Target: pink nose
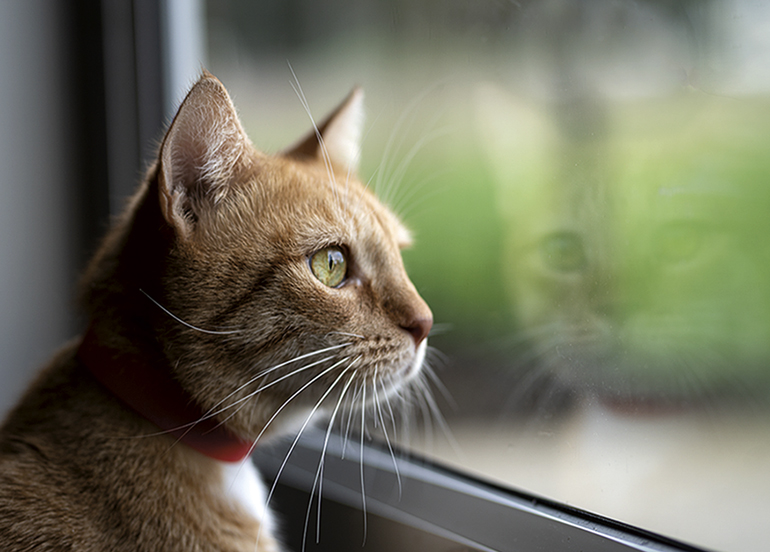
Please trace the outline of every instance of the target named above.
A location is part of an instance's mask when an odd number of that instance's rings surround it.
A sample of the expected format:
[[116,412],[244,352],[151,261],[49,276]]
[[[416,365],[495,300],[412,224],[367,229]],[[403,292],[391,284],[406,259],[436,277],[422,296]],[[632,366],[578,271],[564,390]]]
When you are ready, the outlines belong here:
[[420,318],[416,318],[412,320],[406,325],[400,326],[411,335],[415,343],[415,346],[419,346],[422,341],[427,337],[432,327],[433,323],[432,317],[424,317]]

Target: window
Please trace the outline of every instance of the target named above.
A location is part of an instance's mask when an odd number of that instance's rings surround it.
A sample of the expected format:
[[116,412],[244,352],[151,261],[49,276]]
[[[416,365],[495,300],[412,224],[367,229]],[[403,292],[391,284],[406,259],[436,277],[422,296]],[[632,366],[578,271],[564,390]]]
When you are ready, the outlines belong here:
[[[431,399],[415,400],[409,416],[391,425],[371,422],[363,439],[344,428],[330,439],[309,429],[284,464],[291,440],[260,450],[255,459],[269,479],[281,472],[271,504],[283,513],[284,534],[295,549],[436,550],[763,551],[770,537],[770,229],[770,7],[751,0],[331,0],[92,1],[65,4],[48,13],[37,2],[9,3],[5,10],[29,19],[0,36],[11,41],[0,57],[13,62],[6,88],[25,92],[16,118],[50,110],[47,126],[9,124],[5,142],[20,145],[9,190],[38,190],[33,185],[54,180],[60,185],[27,200],[43,213],[24,234],[37,241],[21,244],[3,273],[52,277],[28,283],[25,296],[4,311],[12,365],[27,369],[44,341],[56,342],[74,326],[65,304],[78,263],[141,174],[154,143],[202,61],[229,88],[253,143],[268,151],[280,150],[308,130],[310,121],[294,89],[301,87],[314,117],[322,117],[357,84],[365,89],[368,117],[360,174],[414,231],[416,246],[403,254],[410,276],[434,312]],[[33,331],[58,298],[62,303],[45,334]],[[322,449],[326,448],[320,517],[316,476]],[[4,372],[6,408],[22,385]],[[47,165],[29,158],[30,151],[46,151]],[[79,209],[77,223],[61,214]]]
[[[770,385],[770,258],[767,251],[770,160],[770,71],[766,33],[770,10],[751,1],[535,2],[242,2],[234,0],[206,5],[210,67],[230,88],[255,144],[275,152],[303,132],[309,122],[291,86],[301,85],[314,116],[321,117],[356,83],[365,87],[369,119],[360,172],[416,233],[416,246],[403,254],[411,277],[432,308],[438,324],[430,343],[442,354],[433,364],[452,400],[434,388],[452,438],[424,405],[416,405],[411,434],[398,445],[483,480],[584,510],[695,545],[722,550],[762,550],[769,535],[763,521],[770,515],[770,446],[766,400]],[[311,460],[312,442],[283,473],[315,472]],[[337,481],[324,483],[324,496],[347,497]],[[370,513],[378,509],[374,482],[368,492]],[[324,524],[322,515],[320,546],[336,532]],[[308,503],[306,497],[295,504],[303,523]],[[495,550],[506,542],[473,540]],[[404,459],[404,469],[429,470]],[[347,505],[361,509],[360,495]]]

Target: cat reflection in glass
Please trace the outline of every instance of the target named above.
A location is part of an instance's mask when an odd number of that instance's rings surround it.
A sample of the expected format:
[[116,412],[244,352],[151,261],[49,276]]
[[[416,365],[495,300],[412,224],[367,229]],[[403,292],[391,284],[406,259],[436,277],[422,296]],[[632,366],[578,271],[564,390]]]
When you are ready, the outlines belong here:
[[691,90],[675,98],[600,105],[597,101],[569,106],[549,106],[518,100],[490,84],[479,91],[478,114],[498,192],[500,212],[506,226],[504,267],[519,334],[528,351],[517,361],[528,369],[519,392],[542,377],[552,377],[556,385],[611,406],[636,411],[764,399],[770,389],[770,256],[766,238],[770,233],[770,195],[766,185],[770,171],[770,124],[756,115],[769,112],[754,103],[719,100]]

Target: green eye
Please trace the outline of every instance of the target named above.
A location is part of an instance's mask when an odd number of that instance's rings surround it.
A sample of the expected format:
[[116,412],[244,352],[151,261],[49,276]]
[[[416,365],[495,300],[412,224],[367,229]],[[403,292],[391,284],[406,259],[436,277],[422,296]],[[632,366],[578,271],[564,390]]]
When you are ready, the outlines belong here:
[[342,249],[336,246],[332,246],[320,250],[312,255],[310,262],[310,267],[314,275],[320,282],[329,287],[337,287],[345,280],[347,273],[347,261],[344,253]]

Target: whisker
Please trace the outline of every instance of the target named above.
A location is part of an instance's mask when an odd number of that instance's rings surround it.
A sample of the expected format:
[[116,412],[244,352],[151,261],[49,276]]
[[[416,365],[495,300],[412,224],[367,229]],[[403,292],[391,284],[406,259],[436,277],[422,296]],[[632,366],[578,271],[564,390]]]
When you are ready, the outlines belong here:
[[439,391],[445,400],[453,410],[457,410],[459,406],[449,390],[434,371],[431,366],[424,362],[423,367],[423,372],[431,382]]
[[465,456],[459,444],[440,410],[430,389],[427,385],[423,385],[422,389],[424,398],[427,404],[429,409],[454,451],[460,459],[464,459]]
[[364,476],[364,463],[363,459],[364,455],[365,418],[366,404],[366,381],[364,380],[362,388],[361,426],[360,449],[360,477],[362,500],[363,524],[363,539],[362,546],[364,546],[367,538],[367,513]]
[[[403,198],[399,199],[398,195],[402,194],[404,189],[404,177],[416,155],[422,150],[427,143],[449,133],[449,129],[441,131],[435,130],[420,137],[399,162],[395,162],[396,154],[402,147],[406,140],[405,138],[411,130],[416,118],[409,116],[417,107],[436,87],[432,86],[426,89],[410,103],[402,113],[397,122],[383,152],[383,168],[377,176],[375,185],[378,197],[382,198],[384,204],[391,205],[402,203]],[[435,128],[441,115],[441,109],[431,119],[427,124],[427,128]],[[399,208],[394,208],[393,211],[402,218],[406,218]],[[420,186],[409,188],[410,194],[414,194]],[[380,190],[383,179],[385,180],[386,190]],[[400,139],[396,145],[395,141],[397,135]],[[408,119],[408,124],[404,124]]]
[[291,85],[298,97],[302,106],[311,120],[312,126],[318,140],[322,157],[332,191],[337,202],[339,205],[339,198],[335,185],[335,181],[331,160],[324,139],[311,112],[308,102],[300,84],[297,76],[290,62],[287,62],[288,66],[293,77],[294,81]]
[[358,334],[348,332],[336,331],[331,331],[326,334],[326,337],[333,334],[338,335],[350,337],[355,337],[361,339],[365,339],[365,336]]
[[444,194],[450,189],[445,185],[426,191],[427,185],[437,180],[446,174],[446,172],[437,171],[421,180],[417,185],[405,187],[409,191],[403,194],[396,204],[391,208],[401,219],[406,220],[414,213],[416,209]]
[[[330,356],[301,367],[272,381],[269,383],[261,386],[252,392],[230,404],[216,412],[215,412],[210,416],[215,416],[241,403],[244,403],[263,391],[287,379],[295,376],[302,372],[335,358]],[[219,424],[230,419],[235,413]],[[259,377],[263,377],[267,374],[263,374]]]
[[[404,206],[415,196],[423,191],[428,183],[435,181],[444,176],[451,173],[447,170],[441,171],[432,171],[412,185],[405,187],[404,177],[406,176],[412,162],[423,146],[428,142],[450,133],[446,129],[439,131],[435,131],[419,139],[398,166],[390,177],[392,182],[392,189],[386,203],[393,206],[393,210],[401,217],[405,217]],[[437,189],[434,194],[439,191]]]
[[394,412],[390,400],[389,393],[385,393],[384,398],[385,405],[387,406],[389,412],[389,416],[391,420],[394,433],[394,437],[395,439],[396,424],[396,420]]
[[454,330],[453,324],[449,323],[434,323],[429,332],[428,337],[433,337],[444,334],[450,332]]
[[[328,395],[334,388],[350,367],[344,369],[313,407],[300,428],[279,469],[265,502],[265,508],[267,511],[271,499],[274,493],[281,475],[292,453],[304,431],[322,403]],[[272,421],[277,417],[281,410],[293,400],[300,393],[323,375],[343,362],[341,361],[315,377],[283,403],[266,424],[252,445],[251,450],[253,449]],[[259,541],[264,524],[260,524],[255,543],[255,551],[257,550]]]
[[142,289],[138,289],[142,293],[159,308],[173,319],[186,327],[205,334],[216,335],[230,335],[244,332],[245,331],[240,329],[232,330],[223,330],[221,331],[204,329],[193,325],[185,321],[167,309]]
[[420,388],[422,392],[418,393],[414,392],[414,388],[411,388],[419,406],[424,424],[425,432],[424,436],[426,449],[430,451],[434,449],[433,445],[434,441],[434,429],[431,415],[430,408],[425,397],[426,393],[424,388]]
[[[284,408],[295,398],[306,389],[321,378],[345,362],[349,360],[348,356],[318,374],[306,383],[296,391],[276,410],[255,439],[250,449],[250,453],[252,452],[263,435],[270,425],[277,417]],[[311,411],[311,416],[315,411],[317,407]],[[350,368],[348,367],[343,372],[343,374]],[[306,424],[303,425],[303,429],[306,425]]]
[[[402,147],[404,140],[404,136],[408,133],[401,130],[406,126],[408,131],[415,118],[412,115],[419,105],[427,96],[431,92],[431,88],[427,88],[421,93],[413,98],[399,116],[388,139],[382,152],[382,158],[381,169],[378,173],[374,185],[374,189],[379,197],[383,197],[381,187],[383,180],[389,177],[395,153]],[[396,137],[400,137],[400,141],[396,145]],[[389,195],[390,191],[386,191],[383,195]]]
[[[305,526],[303,534],[303,539],[302,550],[304,551],[305,547],[309,518],[313,501],[313,492],[318,484],[318,500],[317,513],[316,536],[316,544],[318,544],[320,539],[320,526],[322,495],[324,461],[331,432],[336,416],[352,381],[359,371],[355,370],[345,384],[338,400],[332,413],[328,424],[323,446],[315,479],[311,488],[311,494],[308,503],[308,509],[306,515]],[[358,357],[348,368],[352,367],[361,357]]]
[[375,403],[376,413],[378,414],[381,421],[383,434],[392,459],[397,480],[399,493],[399,500],[402,494],[402,486],[400,474],[396,459],[390,440],[387,430],[386,424],[383,416],[382,409],[377,392],[376,369],[375,370],[373,389],[375,398]]
[[[149,437],[163,435],[184,429],[190,430],[191,428],[204,421],[212,418],[220,414],[240,402],[241,400],[217,411],[216,409],[230,398],[242,390],[256,381],[279,369],[298,361],[306,359],[313,356],[348,346],[351,343],[345,343],[313,351],[283,362],[261,372],[229,394],[213,406],[202,416],[195,421],[155,433],[145,434],[141,437]],[[335,357],[331,356],[310,364],[292,372],[282,379],[296,374],[309,368],[330,360]],[[176,440],[178,442],[186,433]],[[268,385],[276,384],[277,380]]]
[[391,392],[385,394],[385,403],[388,408],[390,417],[392,421],[392,425],[394,432],[394,437],[395,439],[396,425],[396,417],[390,399],[391,396],[396,397],[404,404],[404,408],[398,410],[400,411],[402,420],[402,433],[404,441],[408,443],[410,433],[409,418],[403,414],[407,410],[406,406],[407,402],[399,390],[396,388],[392,379],[388,379],[391,388]]
[[[266,510],[277,487],[278,482],[285,467],[298,442],[311,420],[322,404],[339,382],[350,369],[353,363],[341,372],[313,407],[300,428],[296,436],[288,450],[284,459],[276,474],[275,479],[268,494],[265,504]],[[295,393],[289,400],[282,405],[281,409],[293,399],[299,393]],[[265,426],[254,444],[257,442],[268,426]],[[272,422],[278,412],[276,412],[271,419]]]
[[357,399],[360,392],[360,384],[357,384],[356,388],[351,398],[351,404],[348,412],[348,416],[341,455],[344,460],[349,439],[352,422],[352,418],[355,411],[354,403]]

